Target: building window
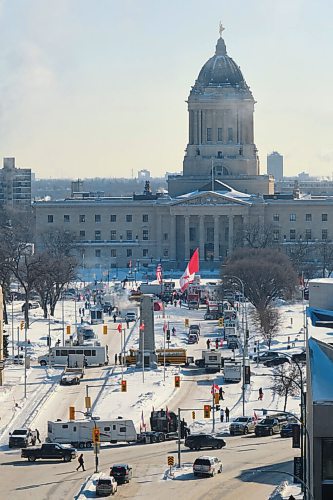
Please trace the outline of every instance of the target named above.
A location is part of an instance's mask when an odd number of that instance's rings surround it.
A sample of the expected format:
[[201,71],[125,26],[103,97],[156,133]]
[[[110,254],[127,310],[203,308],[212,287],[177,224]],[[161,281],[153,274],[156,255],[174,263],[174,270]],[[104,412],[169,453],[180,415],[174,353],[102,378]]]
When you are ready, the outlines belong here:
[[[218,151],[217,154],[217,158],[221,159],[223,158],[223,154],[222,151]],[[217,167],[217,170],[221,170],[221,167]]]
[[149,238],[149,233],[148,229],[143,229],[143,238],[141,239],[146,240],[150,239]]
[[279,239],[280,233],[278,229],[274,229],[273,232],[273,240],[275,241],[279,241]]
[[117,234],[116,230],[111,230],[110,235],[110,239],[112,240],[116,240],[117,238]]
[[305,239],[307,240],[311,240],[311,229],[306,229],[305,232]]
[[211,128],[207,128],[207,134],[206,132],[207,136],[206,134],[207,138],[207,141],[212,141],[212,130]]
[[127,249],[127,257],[132,257],[132,249]]
[[322,222],[326,222],[328,219],[328,214],[322,214]]
[[164,249],[163,252],[163,256],[167,258],[169,256],[169,252],[168,249]]
[[85,215],[79,215],[79,222],[81,223],[85,223],[86,221]]
[[101,215],[99,214],[95,214],[95,223],[100,223],[101,221]]
[[52,215],[48,215],[48,223],[53,223],[54,221],[54,216]]
[[191,241],[195,241],[196,237],[196,228],[194,227],[190,227],[189,230],[189,240]]
[[223,138],[222,132],[222,128],[218,128],[217,131],[217,140],[220,142],[222,142]]
[[110,253],[112,258],[113,256],[114,258],[117,257],[117,253],[116,249],[111,249]]
[[168,240],[168,233],[163,233],[163,240],[166,241]]
[[326,229],[322,229],[322,240],[327,240],[328,236],[328,230]]
[[64,215],[64,223],[69,223],[70,221],[70,215]]
[[233,142],[233,130],[232,128],[228,128],[228,142]]
[[142,252],[143,257],[148,257],[148,249],[143,249]]
[[116,222],[116,220],[117,216],[115,214],[111,214],[110,217],[110,222]]
[[214,228],[207,228],[207,242],[213,242],[214,240]]
[[81,239],[85,238],[85,230],[80,230],[79,234]]
[[126,215],[126,222],[132,222],[132,215]]
[[96,249],[95,252],[95,257],[100,258],[101,256],[101,250],[100,249]]
[[295,229],[291,229],[290,232],[290,240],[295,240],[296,238],[296,231]]
[[133,239],[132,235],[132,231],[131,230],[127,230],[126,233],[126,240],[128,240],[128,241]]
[[306,222],[311,222],[312,220],[312,214],[305,214],[305,218]]
[[273,214],[273,221],[275,222],[279,222],[279,214]]
[[328,480],[333,480],[333,439],[322,439],[322,479],[323,481]]
[[289,220],[293,222],[296,221],[296,214],[292,213],[291,213],[289,217]]
[[148,222],[148,214],[143,214],[142,217],[142,221],[144,222]]
[[101,232],[100,230],[96,230],[95,233],[95,241],[100,241],[101,239]]

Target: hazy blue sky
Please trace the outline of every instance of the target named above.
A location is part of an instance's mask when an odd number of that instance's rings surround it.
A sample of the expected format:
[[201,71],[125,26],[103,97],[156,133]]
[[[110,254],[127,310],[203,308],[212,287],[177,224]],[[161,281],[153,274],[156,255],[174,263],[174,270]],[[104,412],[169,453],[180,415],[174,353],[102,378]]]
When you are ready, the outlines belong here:
[[187,143],[187,112],[185,100],[204,62],[214,54],[220,19],[226,27],[224,35],[229,55],[239,64],[257,102],[255,116],[255,141],[259,150],[262,174],[266,172],[266,154],[275,149],[285,156],[285,175],[292,175],[304,170],[314,174],[331,176],[333,169],[333,101],[332,28],[333,0],[209,0],[43,0],[0,0],[0,156],[16,156],[18,166],[32,167],[38,177],[58,177],[129,176],[143,168],[149,169],[154,176],[181,170],[184,151]]

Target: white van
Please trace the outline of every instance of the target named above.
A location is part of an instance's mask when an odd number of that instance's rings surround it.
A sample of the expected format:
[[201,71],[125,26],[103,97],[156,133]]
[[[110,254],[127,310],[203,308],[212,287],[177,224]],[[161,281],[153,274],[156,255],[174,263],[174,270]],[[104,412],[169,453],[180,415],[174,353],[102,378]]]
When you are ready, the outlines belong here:
[[[59,346],[51,348],[51,359],[50,361],[52,366],[68,366],[68,362],[69,356],[74,355],[84,355],[85,366],[102,366],[108,364],[107,346]],[[49,364],[49,356],[50,355],[46,354],[38,357],[38,361],[41,366],[45,366]]]
[[137,434],[132,420],[116,419],[118,420],[76,420],[64,421],[60,420],[52,421],[48,421],[48,427],[47,440],[48,442],[72,444],[73,446],[81,448],[92,446],[92,436],[95,425],[100,431],[100,442],[107,442],[111,443],[124,442],[135,442],[137,439]]

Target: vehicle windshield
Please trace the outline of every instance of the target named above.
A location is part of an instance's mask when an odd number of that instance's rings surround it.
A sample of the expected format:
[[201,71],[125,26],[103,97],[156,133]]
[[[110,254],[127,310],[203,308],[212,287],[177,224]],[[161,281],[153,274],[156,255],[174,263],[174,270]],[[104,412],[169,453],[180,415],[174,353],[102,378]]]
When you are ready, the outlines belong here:
[[111,481],[112,483],[111,479],[99,479],[98,481],[98,485],[111,485]]
[[261,424],[266,425],[273,425],[274,423],[274,419],[265,419],[261,421]]
[[201,465],[210,466],[211,464],[209,459],[202,459],[198,458],[200,459],[196,459],[194,465]]
[[248,418],[244,417],[239,417],[235,419],[235,422],[247,422],[248,420]]
[[27,434],[27,430],[14,430],[12,434],[12,435],[17,436],[21,435],[25,435]]
[[126,471],[125,467],[119,466],[115,466],[117,467],[112,467],[112,472],[122,473],[126,473]]

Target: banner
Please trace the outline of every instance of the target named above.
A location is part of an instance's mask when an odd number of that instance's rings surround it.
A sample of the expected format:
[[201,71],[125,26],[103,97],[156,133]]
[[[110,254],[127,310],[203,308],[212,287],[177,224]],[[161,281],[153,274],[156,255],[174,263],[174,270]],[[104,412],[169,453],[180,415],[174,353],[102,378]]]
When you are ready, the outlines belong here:
[[199,252],[198,247],[194,252],[183,274],[180,279],[180,288],[182,293],[188,288],[189,284],[193,282],[194,280],[195,275],[199,270]]

